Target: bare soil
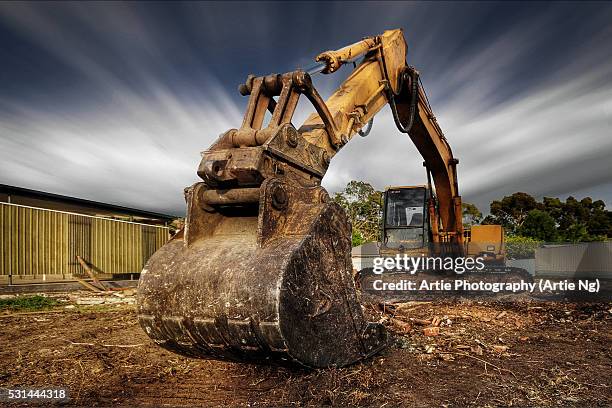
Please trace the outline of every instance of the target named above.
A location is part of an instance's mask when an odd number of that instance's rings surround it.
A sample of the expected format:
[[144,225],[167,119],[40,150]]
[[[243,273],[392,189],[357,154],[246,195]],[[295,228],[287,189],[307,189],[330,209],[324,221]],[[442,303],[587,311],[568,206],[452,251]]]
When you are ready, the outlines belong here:
[[[385,320],[392,331],[391,345],[379,355],[365,362],[347,368],[312,371],[189,359],[177,356],[154,345],[138,326],[134,305],[126,304],[79,306],[36,313],[0,315],[0,384],[4,387],[66,387],[71,395],[67,406],[247,406],[331,405],[444,407],[487,406],[612,406],[612,303],[584,304],[523,302],[519,303],[472,302],[458,303],[408,303],[391,311],[372,305],[365,306],[372,318]],[[434,317],[440,334],[426,337],[423,330]]]

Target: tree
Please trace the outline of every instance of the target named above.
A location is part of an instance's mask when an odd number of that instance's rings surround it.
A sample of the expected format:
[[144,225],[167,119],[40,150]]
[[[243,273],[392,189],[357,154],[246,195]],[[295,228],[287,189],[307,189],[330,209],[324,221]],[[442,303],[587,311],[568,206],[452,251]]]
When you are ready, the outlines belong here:
[[538,204],[534,197],[526,193],[520,192],[516,192],[510,196],[506,196],[500,201],[493,201],[490,206],[491,217],[488,222],[502,225],[509,232],[516,232],[522,225],[529,212],[537,208]]
[[559,226],[564,214],[564,205],[563,201],[558,198],[544,197],[542,205],[542,209],[552,216],[555,221],[556,225]]
[[498,225],[496,224],[502,225],[504,225],[497,221],[496,217],[495,217],[490,214],[489,214],[482,219],[481,224],[484,225]]
[[601,200],[594,201],[590,196],[579,200],[570,195],[564,202],[557,198],[551,198],[545,197],[543,201],[543,207],[555,220],[561,240],[575,242],[584,241],[603,240],[608,237],[612,237],[612,221],[611,212],[605,209],[605,203]]
[[598,200],[593,202],[590,209],[590,216],[586,223],[586,228],[589,235],[596,240],[602,240],[608,237],[612,237],[612,212],[605,210],[605,204],[602,200]]
[[463,221],[464,227],[468,228],[474,225],[479,224],[482,220],[482,213],[474,204],[463,202],[462,205],[462,211]]
[[587,241],[591,241],[587,230],[585,225],[580,223],[575,223],[566,228],[563,235],[564,240],[569,241],[574,243],[579,242]]
[[353,247],[367,242],[378,241],[380,233],[380,229],[382,202],[382,192],[376,190],[367,182],[353,180],[347,184],[346,188],[341,192],[335,194],[333,200],[344,208],[352,225],[352,239]]
[[[510,234],[517,234],[550,241],[551,237],[563,241],[575,242],[604,240],[612,237],[612,212],[605,209],[605,203],[601,200],[594,200],[590,197],[585,197],[579,200],[570,195],[565,201],[558,198],[546,197],[540,203],[526,193],[515,193],[500,200],[491,202],[491,214],[483,219],[482,224],[502,224]],[[554,224],[555,235],[551,226],[551,218]],[[532,213],[535,209],[539,212]]]
[[544,211],[536,209],[532,209],[527,215],[517,231],[519,235],[541,241],[550,242],[557,240],[558,236],[555,220],[550,214]]

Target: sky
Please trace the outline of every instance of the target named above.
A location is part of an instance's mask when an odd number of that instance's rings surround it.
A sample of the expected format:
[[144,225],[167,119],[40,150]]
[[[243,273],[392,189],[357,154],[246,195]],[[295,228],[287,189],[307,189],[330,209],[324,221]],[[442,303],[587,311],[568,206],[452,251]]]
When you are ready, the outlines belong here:
[[[417,67],[435,114],[459,162],[459,188],[464,201],[475,203],[485,213],[491,201],[520,190],[539,197],[589,196],[612,203],[612,3],[532,2],[331,2],[55,3],[2,3],[0,10],[0,183],[176,215],[184,214],[183,188],[196,182],[200,155],[223,131],[240,126],[247,99],[239,95],[236,87],[250,74],[262,75],[309,67],[319,52],[338,48],[387,29],[402,28],[408,43],[408,63]],[[425,184],[421,158],[407,136],[397,131],[388,107],[378,114],[368,138],[355,137],[334,159],[322,184],[332,193],[339,191],[352,179],[368,181],[375,186]],[[314,83],[325,98],[351,71],[345,67],[335,74],[315,76]],[[294,123],[298,124],[310,113],[301,109]]]

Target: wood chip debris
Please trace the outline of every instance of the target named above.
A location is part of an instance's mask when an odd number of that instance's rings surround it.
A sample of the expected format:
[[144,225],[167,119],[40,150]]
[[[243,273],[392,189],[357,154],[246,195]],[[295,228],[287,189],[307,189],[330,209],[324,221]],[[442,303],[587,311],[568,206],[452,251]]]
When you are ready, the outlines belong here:
[[427,327],[423,329],[423,332],[425,336],[427,336],[432,337],[437,336],[440,334],[440,330],[439,327],[435,326],[431,326],[433,327]]
[[390,318],[389,320],[394,330],[395,331],[401,333],[407,333],[411,331],[412,327],[410,323],[408,323],[396,318]]
[[477,355],[483,355],[483,350],[481,346],[477,345],[476,346],[472,346],[470,349],[471,352]]
[[494,345],[492,349],[493,349],[493,351],[500,354],[506,352],[508,349],[508,347],[503,345]]

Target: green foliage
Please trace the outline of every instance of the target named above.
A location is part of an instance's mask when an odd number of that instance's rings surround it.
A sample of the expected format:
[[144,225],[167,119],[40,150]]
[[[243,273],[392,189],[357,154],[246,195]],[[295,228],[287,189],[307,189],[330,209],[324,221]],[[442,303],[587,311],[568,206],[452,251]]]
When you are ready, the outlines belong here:
[[601,240],[612,237],[612,212],[605,210],[605,203],[601,200],[593,201],[591,197],[586,197],[580,200],[570,196],[564,202],[556,198],[551,198],[545,197],[543,200],[543,208],[554,218],[562,240],[573,242]]
[[550,214],[544,211],[536,209],[533,209],[528,213],[518,231],[519,235],[532,238],[536,240],[551,242],[557,240],[558,236],[555,220],[553,218]]
[[505,240],[506,251],[506,255],[508,259],[527,259],[534,258],[536,249],[543,243],[533,238],[515,235],[516,236],[507,236]]
[[360,232],[353,229],[352,232],[352,246],[355,247],[363,244],[367,242],[365,240],[363,237]]
[[579,200],[571,196],[564,201],[558,198],[544,197],[541,203],[528,194],[518,192],[491,203],[491,214],[483,219],[482,224],[501,224],[510,235],[520,235],[546,241],[580,242],[589,241],[597,241],[612,238],[612,212],[605,209],[605,203],[601,200],[593,201],[590,196]]
[[586,225],[579,223],[575,223],[568,226],[564,231],[564,237],[566,241],[575,242],[590,241],[590,237],[587,231]]
[[463,225],[467,228],[480,223],[482,219],[482,213],[474,204],[463,202],[462,207]]
[[336,193],[333,200],[344,208],[352,224],[352,242],[353,246],[357,246],[367,242],[377,241],[379,239],[382,205],[382,192],[375,190],[369,183],[360,181],[350,181],[342,192]]
[[0,299],[0,310],[23,311],[35,311],[50,308],[58,304],[57,300],[38,295],[32,296],[22,296],[6,299]]
[[501,223],[497,222],[496,218],[490,214],[488,215],[482,219],[481,224],[484,225],[502,225]]
[[491,224],[498,224],[503,226],[507,232],[513,233],[517,231],[522,225],[529,212],[537,208],[537,202],[534,197],[526,193],[520,192],[516,192],[510,196],[506,196],[501,200],[496,200],[492,202],[490,206],[491,218],[486,221]]

